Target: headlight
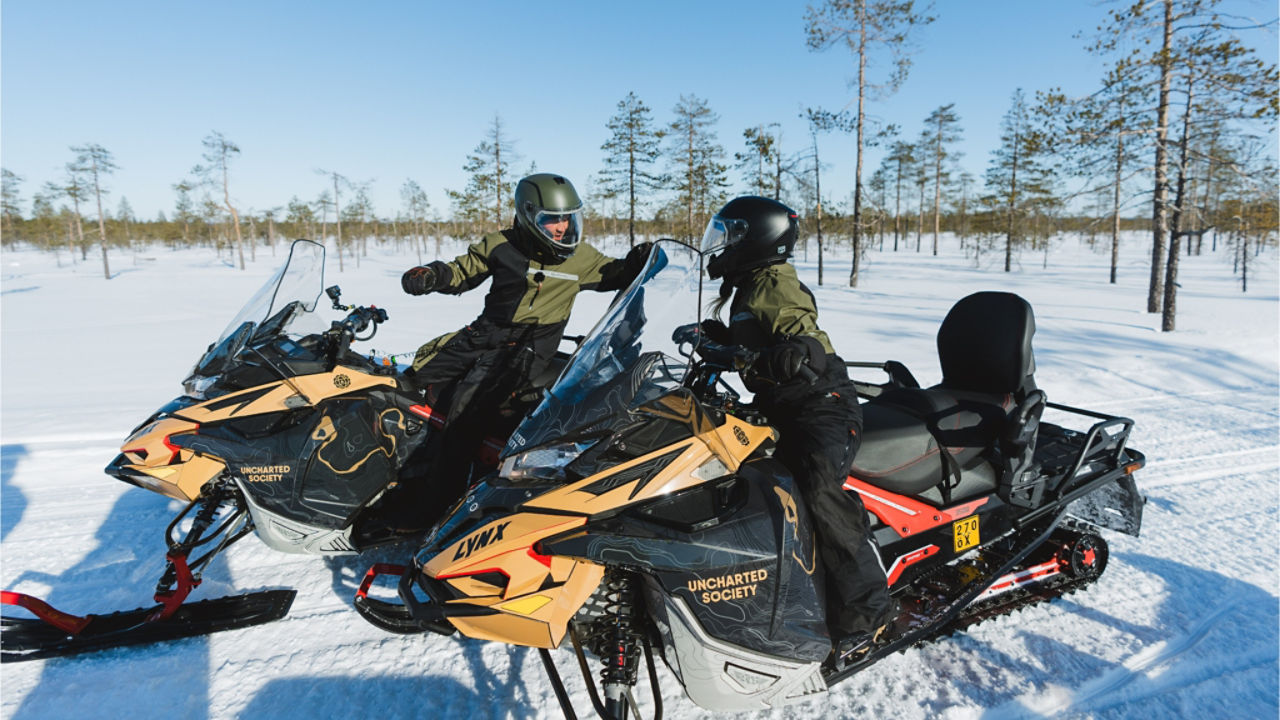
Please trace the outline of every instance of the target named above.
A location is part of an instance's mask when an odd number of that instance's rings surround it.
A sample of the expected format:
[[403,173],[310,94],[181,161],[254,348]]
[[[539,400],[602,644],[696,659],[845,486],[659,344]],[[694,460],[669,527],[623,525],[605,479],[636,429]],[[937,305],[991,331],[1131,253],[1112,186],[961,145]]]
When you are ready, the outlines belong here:
[[499,473],[501,477],[511,481],[542,480],[557,480],[562,478],[564,468],[595,442],[571,442],[532,449],[506,458],[501,464]]
[[205,400],[205,391],[217,381],[218,376],[211,376],[213,377],[193,375],[184,382],[184,394],[189,397],[199,400]]

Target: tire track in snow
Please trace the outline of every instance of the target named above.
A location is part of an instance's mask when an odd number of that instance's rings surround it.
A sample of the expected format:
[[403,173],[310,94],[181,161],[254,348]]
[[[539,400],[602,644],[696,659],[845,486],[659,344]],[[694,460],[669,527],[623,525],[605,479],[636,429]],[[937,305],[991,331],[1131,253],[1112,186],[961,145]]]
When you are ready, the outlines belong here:
[[[1083,713],[1138,699],[1134,697],[1114,698],[1113,696],[1131,684],[1144,678],[1151,680],[1151,687],[1142,696],[1180,689],[1189,683],[1180,675],[1170,680],[1159,678],[1166,673],[1155,672],[1196,646],[1235,605],[1225,603],[1201,620],[1189,633],[1147,647],[1122,662],[1119,667],[1110,670],[1084,683],[1074,692],[1062,687],[1055,687],[1044,693],[1016,698],[1003,706],[982,714],[982,720],[1008,720],[1051,717],[1067,712]],[[1210,680],[1223,674],[1215,669],[1200,669],[1192,675],[1201,681]],[[1257,662],[1244,655],[1237,670],[1253,666]]]

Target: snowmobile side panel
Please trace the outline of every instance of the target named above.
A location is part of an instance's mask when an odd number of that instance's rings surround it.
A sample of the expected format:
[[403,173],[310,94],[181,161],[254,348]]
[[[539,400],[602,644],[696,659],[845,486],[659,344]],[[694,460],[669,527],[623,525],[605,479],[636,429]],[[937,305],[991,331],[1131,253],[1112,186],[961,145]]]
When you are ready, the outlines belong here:
[[805,700],[828,690],[819,662],[790,659],[752,651],[738,645],[718,640],[703,629],[685,600],[646,584],[647,605],[662,641],[664,659],[683,685],[689,698],[700,707],[715,711],[737,711],[767,709]]

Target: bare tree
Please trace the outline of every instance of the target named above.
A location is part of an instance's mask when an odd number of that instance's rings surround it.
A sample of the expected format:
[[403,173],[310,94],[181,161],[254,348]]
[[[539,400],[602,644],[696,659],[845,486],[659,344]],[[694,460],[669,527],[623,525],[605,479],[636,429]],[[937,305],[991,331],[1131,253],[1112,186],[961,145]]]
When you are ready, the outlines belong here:
[[[339,271],[344,273],[342,226],[341,218],[342,216],[340,195],[341,187],[350,188],[351,182],[344,176],[334,171],[329,171],[318,169],[316,173],[330,177],[333,185],[333,193],[332,198],[327,198],[327,192],[321,195],[321,201],[326,202],[331,199],[334,208],[336,241],[336,249],[339,261]],[[322,215],[322,235],[324,223],[323,219],[327,215]]]

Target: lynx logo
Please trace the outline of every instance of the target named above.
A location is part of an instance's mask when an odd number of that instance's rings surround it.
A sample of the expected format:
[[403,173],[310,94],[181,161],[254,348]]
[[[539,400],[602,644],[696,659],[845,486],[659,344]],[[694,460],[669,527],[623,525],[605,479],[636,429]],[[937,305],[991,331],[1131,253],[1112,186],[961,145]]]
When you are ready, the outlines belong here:
[[337,374],[333,379],[334,385],[340,389],[345,389],[351,385],[351,380],[346,374]]
[[736,438],[743,446],[749,445],[749,439],[746,434],[741,428],[734,426],[733,431]]
[[452,560],[456,561],[467,558],[476,551],[503,539],[504,530],[511,523],[508,521],[474,534],[459,544]]

